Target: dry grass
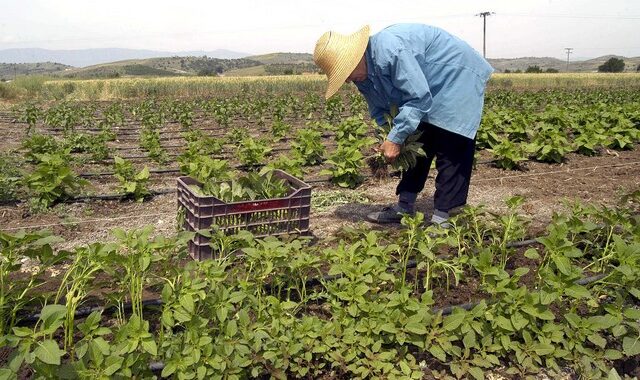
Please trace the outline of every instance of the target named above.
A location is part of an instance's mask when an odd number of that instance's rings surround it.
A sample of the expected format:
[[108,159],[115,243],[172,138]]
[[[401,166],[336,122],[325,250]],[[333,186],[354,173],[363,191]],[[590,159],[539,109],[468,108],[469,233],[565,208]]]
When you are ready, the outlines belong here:
[[[77,100],[81,101],[100,100],[135,99],[150,97],[190,98],[197,97],[218,96],[231,93],[236,94],[247,90],[273,92],[315,92],[321,95],[326,85],[325,75],[299,75],[297,76],[253,76],[231,77],[172,77],[97,79],[89,80],[47,80],[40,78],[36,81],[19,81],[1,84],[0,98],[18,100],[28,100],[36,98],[43,100]],[[622,73],[616,74],[594,73],[518,74],[505,74],[495,73],[488,84],[488,91],[495,89],[510,89],[516,91],[532,91],[551,89],[596,87],[607,88],[640,88],[640,73]],[[354,91],[352,86],[343,86],[343,91]]]

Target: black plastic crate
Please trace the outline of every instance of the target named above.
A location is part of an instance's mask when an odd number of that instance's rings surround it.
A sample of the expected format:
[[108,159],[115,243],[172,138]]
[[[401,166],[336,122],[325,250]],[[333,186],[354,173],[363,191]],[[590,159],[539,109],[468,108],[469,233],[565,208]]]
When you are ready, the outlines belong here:
[[215,225],[227,234],[234,234],[241,230],[246,230],[252,233],[257,237],[272,236],[287,234],[309,234],[309,219],[311,200],[311,186],[281,170],[274,170],[274,176],[286,181],[291,189],[287,197],[227,203],[213,196],[202,196],[195,193],[189,186],[202,186],[200,182],[190,177],[179,177],[177,181],[177,195],[179,212],[183,212],[184,220],[183,227],[187,230],[196,232],[195,238],[188,242],[190,255],[197,260],[207,259],[213,257],[209,243],[209,238],[202,235],[197,232]]

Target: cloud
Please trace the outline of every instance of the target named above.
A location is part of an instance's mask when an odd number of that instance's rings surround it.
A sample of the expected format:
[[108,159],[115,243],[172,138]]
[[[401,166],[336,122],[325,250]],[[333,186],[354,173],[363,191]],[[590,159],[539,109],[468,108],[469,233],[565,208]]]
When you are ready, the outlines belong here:
[[14,35],[4,35],[4,34],[0,36],[0,43],[15,43],[19,41],[18,37]]

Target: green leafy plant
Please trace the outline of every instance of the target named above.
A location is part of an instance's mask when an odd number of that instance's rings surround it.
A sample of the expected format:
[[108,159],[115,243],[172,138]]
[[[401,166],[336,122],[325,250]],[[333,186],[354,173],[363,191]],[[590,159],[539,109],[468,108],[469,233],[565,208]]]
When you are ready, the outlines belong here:
[[114,168],[115,172],[114,176],[120,181],[120,189],[121,193],[132,197],[138,202],[142,202],[149,193],[147,186],[149,180],[150,174],[148,167],[145,166],[142,170],[136,173],[131,162],[120,157],[116,156],[114,159]]
[[[400,154],[390,166],[396,170],[405,171],[410,168],[415,166],[419,156],[425,157],[426,155],[419,140],[422,132],[417,132],[407,137],[401,148]],[[388,164],[382,152],[378,152],[367,158],[367,162],[375,178],[382,178],[388,175]],[[386,124],[376,127],[376,137],[379,144],[382,144],[392,129],[394,124],[393,119],[398,113],[398,108],[394,106],[390,109],[390,114],[385,114]]]
[[243,165],[252,166],[263,164],[266,158],[272,150],[265,140],[259,140],[248,137],[243,139],[238,150],[238,159]]
[[233,127],[227,134],[227,142],[232,145],[237,146],[242,141],[250,137],[247,129],[242,127]]
[[211,183],[229,180],[235,176],[231,171],[229,164],[226,160],[213,159],[207,156],[197,156],[196,158],[190,161],[181,160],[181,172],[186,175],[189,175],[203,184],[203,191],[209,192],[208,187]]
[[[21,231],[14,234],[0,232],[0,335],[8,333],[15,326],[18,316],[18,312],[28,303],[37,297],[31,292],[43,283],[39,277],[49,266],[64,260],[67,256],[64,251],[55,255],[51,246],[64,240],[46,231],[27,232]],[[29,260],[37,264],[35,272],[22,269]],[[22,273],[16,278],[15,273]]]
[[530,153],[538,160],[544,162],[550,162],[561,163],[567,154],[573,151],[573,147],[569,143],[565,133],[550,125],[542,123],[543,124],[538,125],[535,133],[532,133],[532,141],[527,148]]
[[298,178],[303,178],[303,172],[302,168],[303,164],[303,160],[298,157],[290,157],[286,155],[280,155],[275,159],[270,161],[261,171],[268,171],[276,169],[282,170],[291,175]]
[[64,337],[64,349],[74,351],[75,314],[77,309],[90,291],[92,283],[97,274],[101,269],[102,265],[101,260],[112,247],[103,245],[99,243],[95,243],[86,247],[80,247],[75,250],[72,262],[63,276],[54,301],[56,304],[64,302],[66,309],[66,315],[64,325],[65,336]]
[[281,139],[285,137],[291,132],[292,128],[291,124],[286,123],[280,119],[275,119],[272,124],[271,129],[272,135],[277,139]]
[[500,168],[509,170],[522,169],[521,163],[527,160],[528,158],[523,145],[518,143],[514,143],[507,139],[502,139],[492,145],[491,149],[487,150],[492,153],[494,157],[494,164]]
[[32,104],[27,104],[23,110],[19,120],[28,124],[27,135],[31,134],[38,120],[41,116],[41,111],[36,105]]
[[299,129],[296,133],[295,139],[292,143],[293,156],[303,160],[305,166],[317,164],[321,162],[325,153],[325,149],[321,139],[322,137],[319,131],[312,129]]
[[140,134],[140,146],[148,151],[149,157],[158,163],[163,164],[168,161],[168,157],[165,149],[161,146],[160,139],[160,134],[158,130],[151,127],[143,127]]
[[9,202],[17,200],[22,190],[22,175],[19,162],[15,156],[7,153],[0,153],[0,203]]
[[25,157],[29,162],[38,163],[38,155],[43,154],[53,154],[62,150],[62,145],[52,136],[37,133],[31,135],[22,142],[21,147],[26,150]]
[[27,327],[14,327],[12,333],[8,335],[4,338],[9,346],[14,349],[8,361],[8,368],[0,370],[0,376],[7,378],[16,377],[23,364],[29,365],[38,373],[49,378],[57,378],[58,370],[62,362],[62,357],[67,353],[60,349],[57,342],[50,337],[63,325],[65,319],[66,309],[63,305],[52,304],[43,307],[38,322],[32,329]]
[[221,200],[227,202],[234,202],[250,200],[278,198],[286,196],[289,192],[291,188],[287,182],[274,175],[273,171],[263,170],[260,174],[254,172],[226,181],[209,181],[204,183],[201,189],[195,189],[200,193],[207,195],[212,195]]
[[354,188],[361,184],[364,179],[362,175],[362,169],[365,165],[363,156],[357,147],[345,146],[339,146],[326,162],[330,165],[329,169],[325,169],[320,172],[321,175],[331,175],[331,182],[336,184],[341,187],[348,188]]
[[35,156],[39,162],[33,171],[24,177],[25,184],[29,190],[32,197],[32,207],[37,210],[48,208],[56,202],[66,199],[74,195],[89,182],[78,177],[69,166],[66,156],[58,154],[39,154]]

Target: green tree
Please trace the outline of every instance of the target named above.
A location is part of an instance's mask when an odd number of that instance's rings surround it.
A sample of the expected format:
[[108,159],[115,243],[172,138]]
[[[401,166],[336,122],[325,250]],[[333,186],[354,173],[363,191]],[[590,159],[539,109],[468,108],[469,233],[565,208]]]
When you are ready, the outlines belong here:
[[640,65],[639,63],[636,69],[637,72],[640,72]]
[[598,72],[621,72],[624,70],[625,64],[623,60],[615,57],[612,57],[603,64],[598,67]]
[[548,68],[546,71],[546,73],[557,73],[560,72],[556,69],[552,68]]
[[526,69],[525,73],[542,73],[542,69],[539,66],[535,65],[534,66],[530,66]]

